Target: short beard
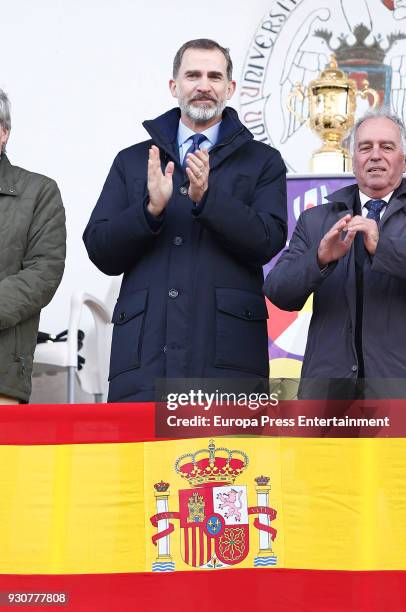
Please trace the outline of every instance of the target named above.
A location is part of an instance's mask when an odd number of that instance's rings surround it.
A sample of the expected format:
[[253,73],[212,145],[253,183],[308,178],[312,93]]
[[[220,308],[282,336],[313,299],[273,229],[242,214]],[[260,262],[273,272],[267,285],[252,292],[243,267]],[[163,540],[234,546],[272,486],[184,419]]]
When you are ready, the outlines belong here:
[[216,117],[221,115],[223,111],[226,106],[226,101],[219,102],[213,106],[205,105],[193,106],[192,103],[188,103],[181,99],[179,101],[179,106],[182,112],[190,119],[196,123],[205,123]]

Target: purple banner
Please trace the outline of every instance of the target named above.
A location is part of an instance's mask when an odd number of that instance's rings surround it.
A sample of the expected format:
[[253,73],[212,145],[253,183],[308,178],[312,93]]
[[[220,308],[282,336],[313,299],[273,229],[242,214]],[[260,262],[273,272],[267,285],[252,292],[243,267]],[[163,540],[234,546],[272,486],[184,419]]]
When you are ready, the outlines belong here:
[[[268,323],[269,354],[271,369],[271,377],[278,377],[282,376],[295,378],[300,376],[300,372],[311,314],[311,308],[307,306],[300,312],[284,312],[275,307],[267,300],[269,318]],[[300,214],[305,210],[315,206],[324,205],[326,196],[343,187],[355,183],[355,178],[347,175],[318,177],[314,175],[296,177],[295,175],[288,177],[287,183],[288,203],[288,245]],[[264,267],[264,276],[268,273],[279,258],[280,254]]]

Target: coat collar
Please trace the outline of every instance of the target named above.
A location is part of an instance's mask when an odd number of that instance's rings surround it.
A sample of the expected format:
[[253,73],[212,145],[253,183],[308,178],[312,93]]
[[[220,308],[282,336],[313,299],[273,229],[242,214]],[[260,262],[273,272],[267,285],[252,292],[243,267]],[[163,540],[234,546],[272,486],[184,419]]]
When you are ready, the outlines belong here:
[[403,179],[400,185],[394,192],[391,197],[389,201],[388,206],[384,213],[380,223],[380,229],[384,226],[389,218],[398,211],[403,208],[406,213],[406,179]]
[[18,195],[18,191],[16,186],[14,182],[14,175],[13,168],[6,154],[2,153],[0,160],[0,195],[14,196]]
[[[221,124],[217,143],[210,152],[211,168],[218,164],[235,150],[253,138],[253,134],[239,121],[237,112],[232,107],[226,107],[223,112]],[[159,148],[163,149],[172,159],[178,163],[177,138],[177,134],[180,117],[180,108],[174,108],[153,120],[144,121],[143,125]]]
[[[339,204],[350,210],[353,210],[354,200],[358,193],[358,184],[352,184],[336,191],[326,196],[326,198],[332,205]],[[387,210],[383,216],[382,221],[387,219],[396,211],[406,206],[406,179],[403,179],[399,187],[394,192],[389,202]]]
[[346,208],[352,211],[354,206],[354,199],[358,191],[358,184],[352,184],[336,191],[326,196],[326,200],[333,205],[341,204]]
[[211,170],[235,151],[242,146],[253,139],[253,135],[239,120],[237,112],[232,107],[226,107],[223,113],[217,144],[213,148],[210,153],[210,166]]

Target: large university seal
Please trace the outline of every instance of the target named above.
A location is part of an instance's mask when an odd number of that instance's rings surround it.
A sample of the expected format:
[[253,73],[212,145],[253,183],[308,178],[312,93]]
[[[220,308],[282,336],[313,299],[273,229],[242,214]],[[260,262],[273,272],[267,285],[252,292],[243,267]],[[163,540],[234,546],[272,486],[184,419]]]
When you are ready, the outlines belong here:
[[[302,0],[271,0],[269,12],[261,19],[248,51],[241,80],[240,106],[242,122],[253,132],[255,138],[279,148],[290,172],[308,172],[311,151],[319,146],[318,139],[307,126],[288,111],[286,104],[289,93],[297,82],[306,87],[328,63],[331,52],[336,54],[339,67],[360,84],[366,77],[372,87],[379,92],[381,101],[406,121],[406,0]],[[303,100],[302,108],[297,107],[298,115],[308,116],[307,101]],[[369,107],[367,101],[358,105],[357,114],[361,114]]]

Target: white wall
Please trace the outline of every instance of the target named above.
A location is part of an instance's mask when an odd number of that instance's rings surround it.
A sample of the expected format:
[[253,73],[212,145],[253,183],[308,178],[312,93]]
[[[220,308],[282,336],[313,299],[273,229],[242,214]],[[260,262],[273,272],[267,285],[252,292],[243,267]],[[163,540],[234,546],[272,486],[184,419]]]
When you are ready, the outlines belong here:
[[[394,0],[394,7],[379,0],[209,0],[197,2],[169,0],[14,0],[0,4],[0,86],[8,92],[12,102],[12,130],[8,151],[12,162],[55,178],[60,185],[67,212],[68,236],[68,255],[64,279],[51,305],[42,312],[41,330],[57,332],[66,327],[70,295],[75,287],[104,297],[110,281],[89,262],[80,238],[114,157],[119,150],[147,137],[140,123],[161,113],[175,104],[168,91],[173,56],[182,43],[191,38],[210,37],[230,48],[235,67],[234,77],[244,86],[243,77],[250,62],[256,64],[261,83],[255,104],[242,107],[241,116],[256,110],[291,169],[305,173],[311,153],[321,142],[303,123],[285,138],[289,117],[285,107],[288,94],[297,79],[308,83],[324,67],[331,50],[318,33],[322,30],[332,32],[331,43],[338,47],[342,32],[350,45],[354,44],[357,24],[364,23],[371,31],[367,46],[378,36],[385,51],[383,62],[391,75],[386,87],[394,109],[406,119],[406,40],[389,41],[406,28],[406,0]],[[261,60],[253,42],[256,34],[269,45]],[[232,105],[240,109],[240,91],[238,87]],[[251,102],[250,96],[242,96],[241,100]]]
[[[250,3],[233,0],[189,2],[183,0],[140,2],[133,0],[15,0],[0,7],[0,86],[8,93],[12,103],[12,130],[7,153],[13,163],[50,176],[58,181],[66,208],[68,233],[68,252],[65,275],[53,302],[42,312],[41,329],[56,332],[67,326],[67,308],[73,288],[84,289],[103,298],[110,281],[89,262],[80,238],[114,157],[119,150],[147,137],[140,123],[145,119],[155,117],[175,104],[167,85],[174,53],[185,40],[198,37],[210,37],[231,48],[236,78],[240,75],[246,51],[259,20],[267,9],[268,0],[256,0]],[[238,108],[238,92],[234,104]]]

